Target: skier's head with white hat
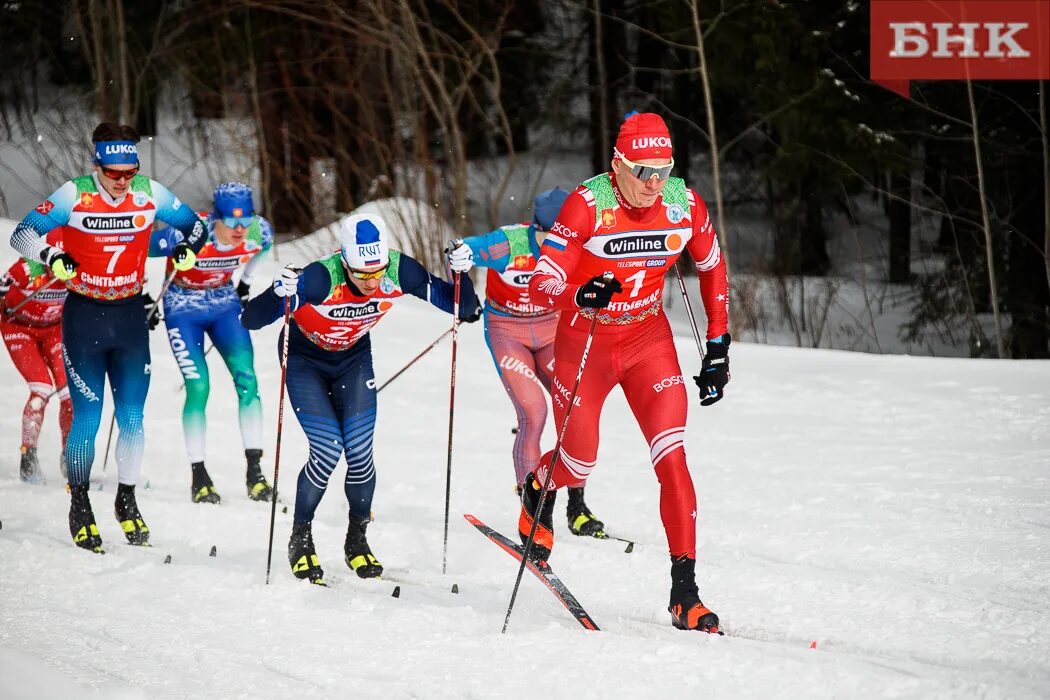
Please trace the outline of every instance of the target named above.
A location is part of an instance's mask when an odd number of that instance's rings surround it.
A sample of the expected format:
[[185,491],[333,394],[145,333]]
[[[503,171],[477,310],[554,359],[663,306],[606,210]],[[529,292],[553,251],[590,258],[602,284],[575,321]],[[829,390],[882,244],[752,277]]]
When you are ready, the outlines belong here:
[[363,214],[358,213],[350,216],[342,221],[340,229],[342,261],[353,286],[365,296],[370,296],[379,288],[382,276],[389,264],[389,232],[385,221],[377,214]]

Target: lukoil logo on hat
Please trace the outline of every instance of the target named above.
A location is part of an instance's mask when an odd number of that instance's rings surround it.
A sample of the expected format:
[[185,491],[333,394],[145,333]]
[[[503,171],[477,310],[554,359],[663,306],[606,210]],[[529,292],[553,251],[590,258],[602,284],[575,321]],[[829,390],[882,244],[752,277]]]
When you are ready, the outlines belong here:
[[673,149],[669,131],[663,119],[656,113],[632,113],[621,125],[615,146],[614,157],[618,153],[633,161],[652,159],[672,159]]
[[341,223],[341,249],[343,260],[349,268],[358,270],[385,266],[389,261],[389,238],[386,225],[382,218],[374,214],[353,214]]

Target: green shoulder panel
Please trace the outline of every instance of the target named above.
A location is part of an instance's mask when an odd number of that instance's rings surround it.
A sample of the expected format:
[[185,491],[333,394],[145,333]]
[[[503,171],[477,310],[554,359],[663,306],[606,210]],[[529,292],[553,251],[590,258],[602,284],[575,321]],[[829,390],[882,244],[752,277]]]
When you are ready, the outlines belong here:
[[153,194],[152,189],[152,182],[149,177],[141,175],[135,175],[131,181],[129,189],[133,192],[143,192],[152,199]]
[[47,273],[47,267],[45,264],[26,259],[23,259],[27,266],[30,279],[32,279],[36,277]]
[[399,276],[399,264],[402,253],[398,250],[390,249],[388,255],[389,265],[388,265],[385,277],[393,282],[396,288],[400,289]]
[[252,241],[261,245],[262,238],[260,225],[259,224],[259,217],[255,215],[246,235],[246,239]]
[[512,261],[519,256],[531,254],[530,237],[531,226],[523,224],[517,224],[500,227],[508,241],[510,248],[510,258]]
[[90,175],[86,175],[82,176],[76,177],[71,180],[76,186],[78,196],[83,193],[97,193],[97,189],[94,178]]
[[664,204],[678,204],[688,213],[688,207],[687,188],[683,179],[674,177],[670,177],[662,192],[662,196]]
[[329,297],[333,293],[338,286],[343,283],[344,279],[342,264],[341,252],[337,252],[329,256],[318,260],[322,265],[328,269],[330,277],[330,284]]
[[611,182],[611,176],[607,173],[602,173],[587,180],[582,183],[584,187],[591,191],[594,197],[596,205],[596,212],[616,207],[617,205]]

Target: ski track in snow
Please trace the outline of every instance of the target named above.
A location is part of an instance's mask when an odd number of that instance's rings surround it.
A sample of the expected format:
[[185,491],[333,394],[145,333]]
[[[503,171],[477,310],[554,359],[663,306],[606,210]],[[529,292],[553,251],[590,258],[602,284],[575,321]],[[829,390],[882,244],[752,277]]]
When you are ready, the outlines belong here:
[[[383,581],[359,581],[341,561],[346,512],[339,468],[319,509],[313,532],[329,590],[294,581],[285,557],[296,479],[307,445],[291,410],[286,411],[279,489],[289,514],[278,508],[271,585],[264,585],[269,506],[246,500],[233,383],[213,352],[207,463],[223,500],[221,506],[192,505],[181,428],[181,380],[161,330],[152,334],[152,384],[146,407],[146,454],[138,498],[156,546],[144,550],[125,545],[111,511],[116,479],[114,459],[102,473],[110,397],[98,440],[91,498],[108,554],[95,557],[72,546],[67,527],[68,499],[59,475],[56,408],[50,406],[39,449],[47,485],[25,486],[17,478],[20,413],[27,389],[8,359],[0,363],[6,394],[0,434],[0,698],[280,698],[362,694],[373,697],[476,698],[541,693],[545,697],[682,697],[700,693],[723,697],[946,697],[1033,698],[1050,696],[1050,363],[917,358],[734,344],[728,398],[711,409],[692,403],[686,444],[699,495],[699,583],[703,599],[722,617],[725,638],[672,630],[665,610],[669,567],[648,450],[618,390],[609,397],[603,417],[599,464],[588,490],[588,503],[614,533],[638,542],[629,555],[622,543],[574,539],[565,528],[563,494],[558,501],[553,567],[603,629],[586,633],[532,576],[525,575],[507,636],[499,633],[518,565],[460,517],[468,511],[513,537],[517,513],[510,453],[515,416],[498,380],[478,325],[461,327],[447,576],[441,574],[450,340],[446,340],[381,394],[375,447],[378,478],[370,543],[388,571]],[[447,316],[406,297],[373,332],[376,375],[382,382],[447,328]],[[279,372],[275,325],[254,334],[268,442],[263,468],[271,475]],[[696,346],[674,309],[684,374],[697,371]],[[281,262],[300,262],[293,244],[281,246]],[[548,424],[544,446],[553,446],[554,432]],[[154,288],[162,277],[151,260]],[[2,245],[5,266],[15,254]]]

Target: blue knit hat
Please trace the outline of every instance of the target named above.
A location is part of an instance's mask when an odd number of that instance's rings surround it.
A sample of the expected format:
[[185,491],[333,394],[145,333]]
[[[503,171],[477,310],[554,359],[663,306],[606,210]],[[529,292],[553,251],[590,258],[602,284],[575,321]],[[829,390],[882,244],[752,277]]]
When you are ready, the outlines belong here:
[[538,194],[534,200],[534,213],[533,222],[536,227],[545,231],[549,231],[553,227],[562,206],[570,194],[558,186]]
[[218,219],[225,217],[249,217],[255,214],[251,187],[242,183],[233,181],[221,183],[214,191],[214,207],[213,218]]

